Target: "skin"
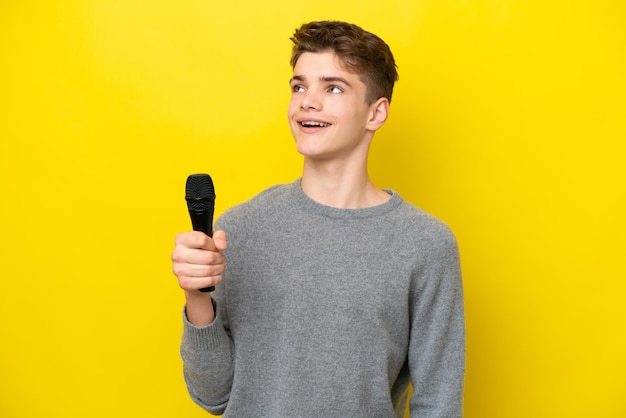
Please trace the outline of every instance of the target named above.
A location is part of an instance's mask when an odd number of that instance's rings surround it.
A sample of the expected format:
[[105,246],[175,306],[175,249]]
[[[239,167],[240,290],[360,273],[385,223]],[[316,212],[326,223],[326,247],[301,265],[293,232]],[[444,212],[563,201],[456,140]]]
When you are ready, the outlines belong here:
[[[302,186],[305,193],[314,200],[329,206],[341,208],[359,208],[373,206],[384,202],[390,197],[371,183],[367,171],[367,158],[374,134],[386,121],[389,110],[389,102],[385,97],[368,104],[366,100],[366,86],[357,74],[346,71],[337,56],[332,52],[318,53],[304,53],[294,67],[294,75],[290,81],[292,96],[288,110],[289,124],[299,152],[304,156]],[[306,122],[322,122],[323,126],[308,126]]]
[[[304,156],[302,187],[305,194],[319,203],[336,208],[353,209],[375,206],[385,202],[391,197],[372,183],[367,172],[367,159],[374,133],[383,126],[389,113],[389,101],[384,97],[369,104],[366,100],[366,86],[357,74],[345,70],[337,56],[331,51],[318,53],[304,53],[297,61],[290,83],[292,94],[288,109],[288,119],[298,152]],[[225,231],[215,231],[212,239],[201,232],[193,231],[177,235],[172,255],[173,271],[185,293],[187,318],[195,326],[206,326],[213,322],[215,315],[210,293],[201,293],[198,289],[218,284],[226,267],[222,253],[227,247]]]

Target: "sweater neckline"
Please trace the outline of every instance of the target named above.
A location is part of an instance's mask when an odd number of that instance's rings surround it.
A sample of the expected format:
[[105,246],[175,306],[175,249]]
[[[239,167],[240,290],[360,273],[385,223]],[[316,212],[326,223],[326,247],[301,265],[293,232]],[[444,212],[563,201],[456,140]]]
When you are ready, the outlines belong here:
[[365,208],[353,209],[336,208],[322,204],[312,199],[303,192],[301,185],[301,177],[290,184],[291,193],[299,205],[304,211],[320,216],[336,219],[360,219],[380,216],[389,212],[401,204],[403,200],[399,194],[391,189],[382,189],[390,195],[390,199],[383,203],[375,206]]

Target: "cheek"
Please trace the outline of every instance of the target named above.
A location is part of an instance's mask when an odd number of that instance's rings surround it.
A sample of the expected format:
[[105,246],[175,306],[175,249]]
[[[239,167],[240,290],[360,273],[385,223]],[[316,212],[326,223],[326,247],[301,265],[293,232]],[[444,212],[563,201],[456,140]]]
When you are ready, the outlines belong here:
[[298,107],[293,105],[293,99],[289,104],[287,111],[288,121],[289,127],[291,132],[295,135],[296,122],[294,120],[295,115],[297,111]]
[[289,102],[288,109],[288,114],[290,118],[298,111],[299,107],[297,100],[292,96]]

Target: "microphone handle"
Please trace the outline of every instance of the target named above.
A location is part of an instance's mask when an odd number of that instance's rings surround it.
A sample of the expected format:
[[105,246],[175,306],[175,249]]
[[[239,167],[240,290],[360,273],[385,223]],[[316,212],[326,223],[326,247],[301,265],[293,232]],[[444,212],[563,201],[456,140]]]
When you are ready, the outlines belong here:
[[[212,229],[212,215],[209,211],[199,210],[189,210],[193,230],[203,232],[211,238],[213,234]],[[214,285],[209,287],[202,288],[198,290],[205,293],[215,291]]]

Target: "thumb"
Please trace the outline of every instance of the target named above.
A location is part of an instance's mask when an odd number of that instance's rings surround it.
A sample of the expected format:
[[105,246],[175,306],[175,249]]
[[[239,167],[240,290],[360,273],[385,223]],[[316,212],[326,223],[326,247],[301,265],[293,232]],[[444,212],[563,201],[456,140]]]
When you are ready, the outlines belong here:
[[227,242],[226,235],[225,231],[221,230],[218,230],[213,232],[213,237],[214,244],[215,246],[218,251],[222,251],[226,249],[227,247]]

